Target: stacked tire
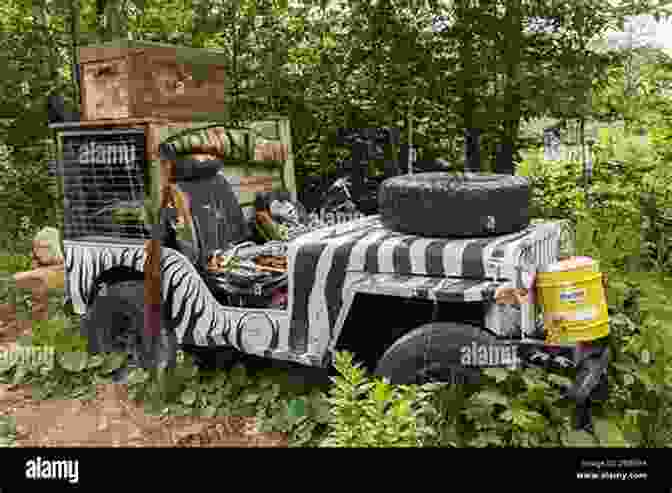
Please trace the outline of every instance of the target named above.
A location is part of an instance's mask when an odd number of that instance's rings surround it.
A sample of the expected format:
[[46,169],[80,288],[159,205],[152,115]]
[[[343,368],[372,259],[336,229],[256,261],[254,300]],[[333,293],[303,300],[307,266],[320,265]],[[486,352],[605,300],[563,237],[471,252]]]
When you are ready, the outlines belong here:
[[494,236],[521,231],[530,224],[530,183],[526,177],[498,174],[431,172],[408,175],[401,175],[387,179],[381,185],[378,195],[379,211],[383,224],[392,230],[431,238],[470,237]]

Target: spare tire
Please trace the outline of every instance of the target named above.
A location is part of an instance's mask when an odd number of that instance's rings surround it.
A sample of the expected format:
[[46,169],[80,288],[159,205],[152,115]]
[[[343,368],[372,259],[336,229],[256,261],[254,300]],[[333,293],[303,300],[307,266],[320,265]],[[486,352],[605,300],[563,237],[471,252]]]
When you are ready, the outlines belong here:
[[499,235],[520,231],[530,224],[530,183],[526,177],[496,174],[431,172],[389,178],[381,184],[378,196],[381,220],[385,226],[396,231],[430,237],[471,237]]

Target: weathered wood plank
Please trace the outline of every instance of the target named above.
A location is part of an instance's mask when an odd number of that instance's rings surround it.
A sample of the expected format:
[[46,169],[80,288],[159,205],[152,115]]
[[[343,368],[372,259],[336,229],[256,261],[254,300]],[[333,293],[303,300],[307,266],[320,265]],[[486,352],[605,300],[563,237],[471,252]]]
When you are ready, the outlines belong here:
[[139,53],[151,51],[158,54],[163,54],[171,57],[179,61],[195,64],[214,65],[228,65],[228,58],[225,50],[204,49],[181,46],[163,43],[129,40],[114,40],[109,42],[86,46],[80,49],[86,51],[87,61],[108,53],[112,56],[116,53],[123,52],[129,52]]
[[96,120],[106,118],[117,119],[131,117],[162,117],[175,120],[193,120],[193,113],[210,114],[219,116],[227,113],[226,83],[227,71],[220,58],[211,56],[209,51],[182,47],[118,41],[111,43],[80,48],[80,61],[83,77],[82,115],[85,120]]
[[273,191],[276,181],[273,176],[257,176],[253,177],[241,177],[240,182],[239,191],[252,193]]
[[53,129],[60,129],[64,130],[69,129],[73,129],[81,127],[91,128],[100,127],[125,127],[132,128],[143,127],[147,124],[152,123],[165,123],[169,120],[163,118],[149,117],[144,117],[142,118],[137,118],[103,119],[91,121],[83,121],[59,123],[50,124],[49,127]]

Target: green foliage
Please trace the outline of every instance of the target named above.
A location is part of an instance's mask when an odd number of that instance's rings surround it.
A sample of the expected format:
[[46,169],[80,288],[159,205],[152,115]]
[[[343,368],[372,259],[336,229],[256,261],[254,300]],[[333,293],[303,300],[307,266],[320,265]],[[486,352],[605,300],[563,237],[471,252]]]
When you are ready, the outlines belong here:
[[5,447],[13,447],[17,436],[16,429],[16,423],[14,418],[10,415],[0,415],[0,448]]
[[672,86],[672,57],[663,50],[644,47],[627,48],[621,52],[607,72],[609,83],[600,87],[594,94],[593,105],[595,113],[605,119],[610,120],[621,118],[625,121],[629,134],[640,128],[646,128],[650,131],[665,125],[665,119],[668,125],[671,106],[669,98],[669,90]]
[[415,386],[393,386],[386,382],[377,379],[373,381],[367,377],[366,372],[360,366],[352,364],[352,354],[340,353],[336,355],[335,366],[341,376],[334,378],[330,394],[331,413],[328,435],[321,445],[329,447],[419,447],[434,434],[423,415],[430,412],[430,393]]
[[626,435],[630,441],[644,447],[666,447],[672,443],[672,352],[672,335],[669,330],[672,325],[672,311],[669,307],[669,300],[672,293],[672,279],[665,279],[656,274],[642,273],[631,275],[629,280],[616,278],[610,284],[610,299],[615,299],[617,306],[621,304],[624,310],[611,316],[613,362],[610,368],[610,396],[609,407],[612,414],[620,419]]
[[20,344],[11,354],[3,356],[0,368],[0,382],[15,385],[31,385],[34,399],[59,398],[76,398],[86,400],[95,398],[95,384],[109,382],[111,373],[122,365],[127,357],[92,355],[82,351],[66,352],[55,352],[52,347],[39,347],[26,344]]
[[[581,169],[579,163],[565,162],[546,163],[533,154],[519,168],[519,173],[529,175],[536,188],[533,198],[536,214],[543,217],[571,218],[576,224],[577,252],[600,259],[603,271],[610,273],[608,294],[614,361],[610,368],[610,399],[602,410],[602,421],[596,421],[596,430],[618,443],[625,442],[638,446],[670,446],[670,391],[672,387],[670,353],[672,346],[669,329],[672,325],[672,314],[668,306],[672,291],[670,281],[670,213],[672,209],[669,165],[636,137],[627,137],[621,132],[611,130],[602,133],[600,142],[595,148],[593,187],[589,190],[593,205],[589,208],[582,188]],[[584,434],[571,433],[572,440],[593,446],[595,442]]]
[[31,256],[8,253],[6,254],[0,254],[0,272],[5,273],[14,274],[20,272],[30,271],[32,267],[32,261]]
[[[622,431],[626,441],[637,446],[657,447],[670,445],[672,382],[670,367],[672,313],[669,307],[672,290],[669,278],[670,268],[672,222],[670,218],[672,190],[669,165],[660,159],[660,153],[644,145],[635,137],[626,137],[624,133],[612,130],[602,133],[600,142],[596,147],[594,183],[591,192],[594,206],[589,209],[580,186],[580,168],[578,163],[545,163],[533,157],[523,164],[520,171],[531,176],[537,188],[534,195],[537,215],[569,217],[575,220],[577,252],[600,259],[603,271],[609,274],[610,323],[614,361],[610,368],[610,398],[604,410],[609,426],[603,424],[605,434],[615,425]],[[593,444],[584,437],[588,446]]]
[[577,250],[600,259],[605,271],[652,269],[669,273],[672,250],[669,240],[672,236],[672,189],[669,169],[659,159],[653,150],[636,137],[627,137],[616,129],[602,132],[600,142],[594,146],[593,177],[586,196],[582,165],[578,162],[544,162],[539,153],[532,153],[520,166],[518,173],[529,176],[533,187],[532,205],[534,215],[538,217],[568,218],[575,224],[577,239]]
[[[412,4],[405,2],[358,2],[345,8],[337,2],[285,4],[266,0],[227,3],[214,7],[209,0],[153,2],[86,1],[79,4],[57,4],[46,9],[11,0],[3,11],[1,47],[5,83],[0,94],[0,112],[7,118],[0,127],[0,142],[10,146],[10,162],[0,173],[0,204],[10,247],[15,248],[46,223],[58,226],[61,201],[45,173],[48,154],[40,140],[51,137],[46,125],[45,100],[49,90],[64,92],[67,101],[73,101],[72,48],[113,36],[221,49],[226,60],[231,114],[233,119],[253,118],[268,111],[290,115],[298,183],[319,171],[325,171],[345,152],[328,141],[339,127],[390,126],[402,128],[406,140],[411,132],[421,158],[443,157],[458,166],[462,159],[462,128],[473,125],[482,128],[484,169],[490,169],[496,145],[505,136],[517,144],[518,121],[549,114],[570,118],[585,113],[589,86],[604,82],[611,56],[586,50],[586,41],[602,34],[620,14],[595,0],[583,0],[566,5],[561,3],[475,4],[464,10],[442,3]],[[524,30],[526,23],[540,17],[553,19],[553,32]],[[439,29],[436,19],[441,17],[455,20]],[[482,63],[470,63],[477,52]],[[80,27],[69,22],[74,14]],[[28,149],[40,141],[40,149]]]
[[256,416],[259,423],[258,429],[263,432],[268,431],[278,431],[288,434],[290,447],[311,447],[318,446],[325,435],[330,417],[330,407],[327,398],[322,391],[316,390],[306,395],[299,397],[280,397],[280,387],[275,383],[269,380],[270,391],[267,398],[268,403],[260,408]]
[[582,177],[580,166],[576,163],[559,161],[549,165],[545,164],[541,155],[537,153],[531,155],[519,165],[518,174],[529,177],[531,182],[533,195],[531,203],[534,217],[538,217],[572,219],[575,223],[579,211],[584,208],[585,200],[581,189]]
[[24,254],[30,252],[31,242],[36,232],[42,227],[59,223],[58,214],[59,210],[54,180],[47,175],[47,158],[46,149],[38,149],[29,151],[16,151],[5,157],[0,157],[0,219],[2,223],[2,233],[0,241],[0,249]]
[[563,434],[568,432],[571,424],[567,406],[558,405],[562,396],[549,375],[535,370],[528,370],[519,373],[503,374],[498,370],[486,370],[486,374],[493,379],[493,384],[489,385],[471,396],[468,401],[469,407],[463,411],[470,429],[470,436],[467,445],[477,447],[500,446],[560,446]]
[[[154,413],[211,417],[236,415],[256,417],[259,431],[280,431],[288,435],[291,446],[373,447],[388,446],[494,447],[659,446],[671,446],[672,412],[672,358],[669,329],[672,316],[667,301],[672,293],[672,281],[653,274],[630,275],[610,278],[609,293],[614,362],[610,368],[610,399],[603,405],[594,405],[596,436],[571,430],[573,404],[562,397],[561,390],[571,382],[571,374],[560,376],[533,369],[511,372],[504,369],[488,369],[480,386],[394,386],[368,375],[348,353],[337,353],[335,365],[338,373],[327,395],[319,388],[297,389],[285,383],[282,372],[266,370],[254,373],[239,364],[229,371],[200,372],[189,356],[181,353],[175,369],[159,374],[136,369],[129,375],[129,395]],[[88,399],[94,396],[96,383],[110,382],[111,373],[125,365],[125,354],[91,355],[79,349],[74,341],[67,345],[54,333],[59,325],[55,321],[47,325],[51,331],[38,327],[37,346],[27,345],[34,341],[21,341],[21,347],[41,351],[39,358],[3,358],[0,368],[0,383],[30,384],[36,398],[66,397]],[[51,354],[47,351],[55,345],[59,349]]]
[[653,127],[650,132],[650,137],[652,146],[664,161],[668,163],[672,162],[672,123],[670,123],[668,118],[668,121],[663,120],[663,123],[669,123],[664,126]]
[[79,332],[79,324],[72,318],[55,318],[47,320],[32,322],[33,329],[30,338],[30,343],[35,346],[52,348],[59,353],[80,352],[86,352],[87,348],[87,341]]
[[328,418],[328,404],[323,393],[317,389],[298,395],[288,387],[282,385],[281,375],[268,373],[253,374],[242,365],[237,365],[229,371],[199,372],[190,356],[182,354],[177,367],[163,375],[154,375],[142,369],[133,370],[129,377],[129,396],[136,401],[144,402],[148,412],[156,413],[210,417],[217,416],[256,416],[259,431],[278,431],[288,434],[291,446],[315,446],[324,432]]

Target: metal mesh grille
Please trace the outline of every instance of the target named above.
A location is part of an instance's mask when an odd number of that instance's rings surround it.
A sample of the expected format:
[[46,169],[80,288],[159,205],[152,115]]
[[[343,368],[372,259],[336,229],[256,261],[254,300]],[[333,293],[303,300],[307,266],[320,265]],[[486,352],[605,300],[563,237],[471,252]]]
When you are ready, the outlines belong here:
[[119,215],[120,209],[140,211],[144,200],[145,140],[144,130],[99,130],[62,132],[63,152],[62,173],[64,188],[64,239],[94,239],[100,237],[126,239],[146,239],[150,237],[150,233],[144,225],[121,219]]

